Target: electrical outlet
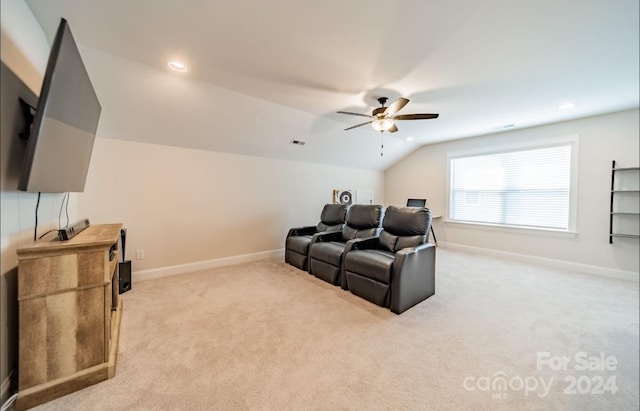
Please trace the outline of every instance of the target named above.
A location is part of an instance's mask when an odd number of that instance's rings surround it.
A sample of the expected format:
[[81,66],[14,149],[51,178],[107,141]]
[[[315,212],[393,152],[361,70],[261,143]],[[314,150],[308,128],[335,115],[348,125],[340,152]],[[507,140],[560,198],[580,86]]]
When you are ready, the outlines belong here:
[[145,251],[143,250],[136,250],[136,258],[137,260],[141,260],[145,258]]

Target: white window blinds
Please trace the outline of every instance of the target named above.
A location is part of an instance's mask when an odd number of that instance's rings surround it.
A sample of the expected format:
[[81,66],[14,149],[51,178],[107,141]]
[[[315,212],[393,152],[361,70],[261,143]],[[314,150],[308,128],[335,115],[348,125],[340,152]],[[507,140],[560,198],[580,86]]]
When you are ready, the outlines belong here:
[[450,165],[450,183],[449,220],[458,221],[568,230],[569,224],[571,172],[571,144],[557,146],[466,157],[452,158]]

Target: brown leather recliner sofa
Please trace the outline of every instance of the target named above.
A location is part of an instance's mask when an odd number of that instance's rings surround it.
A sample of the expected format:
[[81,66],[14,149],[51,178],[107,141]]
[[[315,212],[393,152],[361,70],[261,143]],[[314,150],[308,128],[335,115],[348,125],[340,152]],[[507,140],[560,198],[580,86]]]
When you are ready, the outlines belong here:
[[[330,283],[340,286],[358,296],[380,306],[389,308],[393,313],[400,314],[435,294],[435,245],[427,242],[432,219],[431,210],[423,207],[400,207],[390,206],[385,210],[381,205],[354,205],[347,207],[328,203],[323,210],[318,226],[299,227],[290,229],[286,239],[285,261]],[[339,223],[341,214],[345,225]]]
[[310,226],[294,227],[289,230],[285,242],[285,262],[286,262],[304,271],[308,271],[308,258],[309,248],[314,234],[325,232],[339,231],[343,228],[347,211],[347,206],[342,204],[326,204],[321,212],[320,221],[316,226]]
[[435,294],[435,245],[426,242],[432,219],[431,211],[426,208],[388,206],[386,211],[379,236],[354,242],[344,256],[344,277],[343,288],[348,289],[354,294],[380,306],[387,307],[397,315]]
[[379,232],[384,208],[380,205],[362,205],[356,204],[349,207],[347,213],[344,227],[338,232],[326,233],[315,235],[309,250],[309,272],[315,276],[334,285],[341,285],[343,281],[342,274],[343,255],[348,251],[353,240],[376,236]]

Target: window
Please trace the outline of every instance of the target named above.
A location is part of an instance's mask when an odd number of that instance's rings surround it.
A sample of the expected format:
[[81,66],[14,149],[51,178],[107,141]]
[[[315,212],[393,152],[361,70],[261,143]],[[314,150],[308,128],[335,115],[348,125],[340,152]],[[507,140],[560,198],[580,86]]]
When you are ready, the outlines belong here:
[[573,186],[572,160],[574,141],[551,146],[523,149],[497,153],[450,158],[449,220],[452,221],[561,230],[573,229],[574,221],[572,209],[575,196]]

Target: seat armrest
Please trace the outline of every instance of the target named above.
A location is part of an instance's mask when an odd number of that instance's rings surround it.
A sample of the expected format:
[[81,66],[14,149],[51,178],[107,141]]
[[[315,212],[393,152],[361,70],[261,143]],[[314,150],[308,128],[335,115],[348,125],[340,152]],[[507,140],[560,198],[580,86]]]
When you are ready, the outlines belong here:
[[435,293],[435,245],[430,243],[426,243],[415,247],[406,248],[398,251],[394,259],[391,286],[390,308],[392,312],[399,314],[430,297]]
[[341,241],[342,241],[342,232],[340,231],[325,231],[327,232],[322,232],[314,234],[313,237],[311,244],[318,242]]
[[317,231],[317,227],[315,226],[304,226],[302,227],[298,227],[290,228],[289,233],[288,231],[287,237],[294,236],[308,235],[312,235],[316,233]]
[[373,249],[380,248],[379,236],[371,236],[373,237],[357,238],[348,242],[351,243],[351,247],[349,249],[345,249],[345,252],[352,250],[358,250]]

